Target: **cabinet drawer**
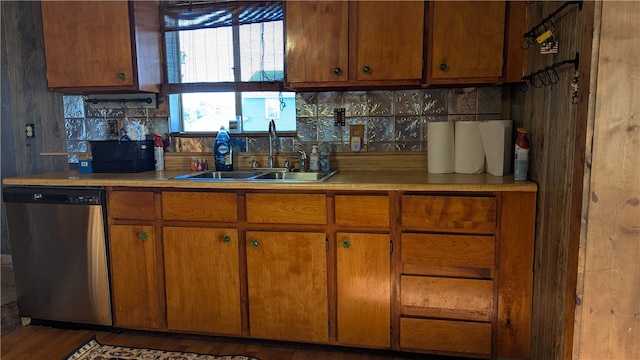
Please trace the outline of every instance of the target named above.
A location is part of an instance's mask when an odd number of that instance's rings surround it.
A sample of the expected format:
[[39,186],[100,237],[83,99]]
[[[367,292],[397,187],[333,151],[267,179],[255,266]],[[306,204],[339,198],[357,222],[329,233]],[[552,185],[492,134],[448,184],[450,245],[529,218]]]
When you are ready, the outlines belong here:
[[411,195],[403,195],[402,200],[402,226],[411,228],[441,231],[460,231],[494,233],[496,226],[496,199],[492,197],[439,196]]
[[417,315],[435,317],[445,317],[478,321],[490,321],[493,307],[493,282],[489,280],[463,279],[420,276],[409,276],[403,275],[401,279],[401,297],[400,302],[403,307],[407,307],[407,311],[402,311],[405,315],[409,313]]
[[115,219],[155,220],[154,192],[130,191],[110,191],[108,194],[108,199],[107,212],[109,217]]
[[491,323],[484,323],[442,320],[408,318],[400,318],[400,346],[402,350],[423,350],[447,352],[461,354],[470,354],[483,356],[487,356],[491,355]]
[[346,226],[364,226],[389,227],[389,200],[388,196],[381,196],[335,195],[335,220],[336,224]]
[[290,194],[276,193],[270,194],[254,193],[250,193],[246,195],[246,205],[247,221],[250,223],[269,223],[292,224],[326,224],[327,219],[326,210],[326,196],[323,194]]
[[164,220],[206,221],[231,222],[237,222],[238,217],[237,204],[237,195],[233,193],[186,192],[162,192],[162,215]]
[[401,259],[404,264],[416,264],[428,266],[444,266],[457,267],[486,268],[490,269],[494,266],[495,256],[495,236],[457,235],[435,234],[402,233]]

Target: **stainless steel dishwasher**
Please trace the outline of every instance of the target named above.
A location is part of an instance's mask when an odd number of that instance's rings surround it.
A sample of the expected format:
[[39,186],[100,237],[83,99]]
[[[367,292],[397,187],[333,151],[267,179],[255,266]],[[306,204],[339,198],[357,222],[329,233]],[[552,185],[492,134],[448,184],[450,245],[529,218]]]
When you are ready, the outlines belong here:
[[20,316],[32,318],[32,322],[40,320],[58,322],[112,326],[112,318],[108,272],[105,211],[105,192],[103,188],[51,187],[25,186],[25,187],[3,187],[3,197],[5,204],[16,286],[17,300]]

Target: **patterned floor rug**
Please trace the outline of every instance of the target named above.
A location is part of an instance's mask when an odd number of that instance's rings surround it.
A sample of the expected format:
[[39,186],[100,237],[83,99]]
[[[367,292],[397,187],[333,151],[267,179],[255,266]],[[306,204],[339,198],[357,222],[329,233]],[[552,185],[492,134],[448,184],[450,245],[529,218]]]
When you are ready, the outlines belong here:
[[6,304],[1,305],[1,332],[0,336],[4,337],[5,336],[21,328],[22,326],[22,321],[19,315],[16,300]]
[[260,360],[254,357],[239,355],[211,355],[187,352],[179,352],[128,347],[99,344],[94,337],[66,357],[65,360],[105,360],[109,359],[128,360]]

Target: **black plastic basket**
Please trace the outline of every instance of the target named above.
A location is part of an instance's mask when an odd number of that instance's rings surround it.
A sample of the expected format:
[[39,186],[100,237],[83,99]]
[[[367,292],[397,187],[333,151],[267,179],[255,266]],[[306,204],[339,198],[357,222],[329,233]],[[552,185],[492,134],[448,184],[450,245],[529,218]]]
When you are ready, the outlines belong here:
[[153,140],[135,141],[125,141],[109,140],[107,141],[89,141],[92,155],[92,171],[96,173],[130,173],[148,171],[155,169]]

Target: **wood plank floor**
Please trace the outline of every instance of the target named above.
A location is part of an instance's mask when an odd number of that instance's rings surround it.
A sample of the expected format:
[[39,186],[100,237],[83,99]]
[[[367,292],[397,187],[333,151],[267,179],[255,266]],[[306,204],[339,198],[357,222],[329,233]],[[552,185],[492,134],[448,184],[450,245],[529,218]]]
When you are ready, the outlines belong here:
[[352,359],[365,360],[402,360],[411,359],[434,360],[462,360],[463,358],[436,356],[421,354],[395,353],[329,346],[320,346],[246,340],[214,338],[198,336],[158,334],[154,333],[124,332],[120,333],[88,330],[73,330],[34,325],[30,325],[1,338],[1,360],[8,360],[55,360],[62,359],[76,348],[95,335],[99,343],[106,344],[220,355],[244,355],[257,357],[261,360],[348,360]]

